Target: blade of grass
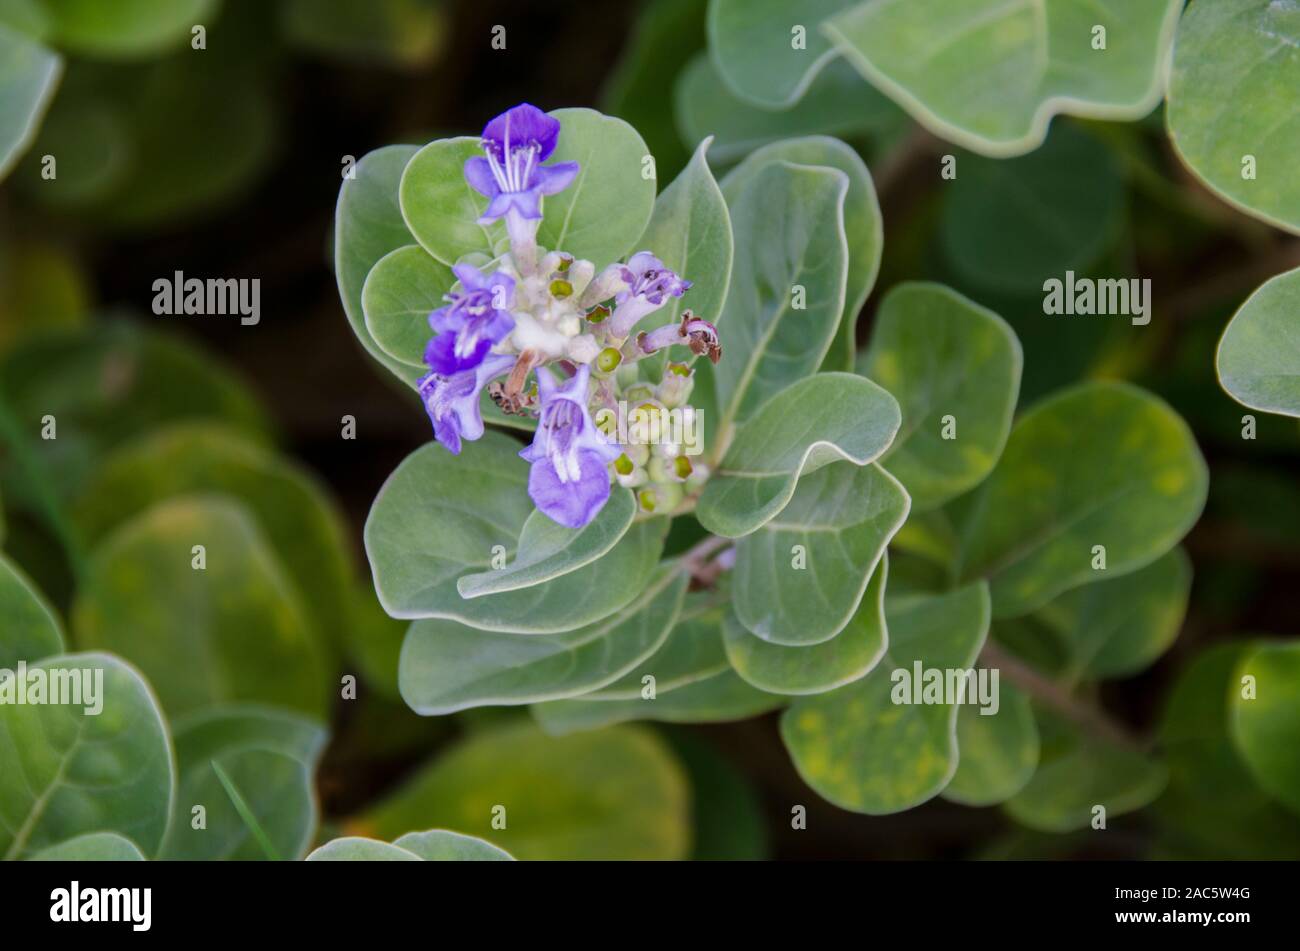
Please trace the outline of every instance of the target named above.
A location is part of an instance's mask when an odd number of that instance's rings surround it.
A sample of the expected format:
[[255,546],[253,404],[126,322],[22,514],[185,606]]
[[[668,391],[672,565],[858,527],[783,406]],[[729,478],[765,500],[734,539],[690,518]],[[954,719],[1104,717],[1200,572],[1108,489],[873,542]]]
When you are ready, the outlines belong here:
[[217,761],[211,760],[211,765],[217,777],[242,820],[258,843],[267,858],[272,861],[279,861],[280,859],[273,845],[241,794]]

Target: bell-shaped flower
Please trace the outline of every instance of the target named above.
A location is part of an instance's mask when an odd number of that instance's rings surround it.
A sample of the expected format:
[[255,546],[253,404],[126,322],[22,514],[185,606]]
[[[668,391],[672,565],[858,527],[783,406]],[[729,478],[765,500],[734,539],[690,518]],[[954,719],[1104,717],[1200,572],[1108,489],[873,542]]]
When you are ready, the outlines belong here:
[[509,312],[515,281],[508,275],[499,271],[487,277],[470,264],[458,264],[453,269],[464,290],[448,295],[449,304],[429,314],[429,325],[438,334],[430,340],[425,352],[425,361],[433,372],[446,376],[478,366],[493,346],[503,340],[516,325]]
[[480,393],[487,383],[510,370],[518,358],[513,355],[489,355],[475,367],[446,375],[433,372],[422,377],[417,384],[419,393],[432,423],[436,440],[454,454],[460,454],[462,440],[475,441],[483,435],[484,427],[480,407]]
[[620,456],[620,449],[608,441],[592,420],[587,407],[590,365],[580,365],[573,377],[559,384],[549,370],[539,367],[537,375],[541,406],[538,426],[532,444],[519,454],[532,464],[529,479],[529,495],[540,510],[560,525],[575,528],[588,524],[598,513],[611,495],[608,465]]
[[678,275],[651,253],[643,251],[634,254],[622,268],[622,280],[627,286],[615,296],[616,307],[610,319],[610,334],[623,339],[642,318],[663,306],[670,297],[681,297],[692,283]]
[[579,165],[575,162],[561,162],[547,167],[541,164],[553,153],[560,133],[561,122],[527,103],[514,107],[491,120],[482,131],[481,143],[486,155],[469,158],[464,165],[464,175],[470,186],[490,200],[478,223],[487,224],[505,216],[512,211],[522,219],[541,219],[540,197],[557,193],[568,187],[578,173]]

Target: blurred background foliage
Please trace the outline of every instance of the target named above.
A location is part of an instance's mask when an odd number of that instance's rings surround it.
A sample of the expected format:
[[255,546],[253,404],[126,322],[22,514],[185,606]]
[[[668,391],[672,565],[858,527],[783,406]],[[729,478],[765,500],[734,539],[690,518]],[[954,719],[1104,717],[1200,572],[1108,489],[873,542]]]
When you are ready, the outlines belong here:
[[[254,794],[300,802],[299,818],[267,816],[268,834],[282,855],[341,831],[392,839],[409,830],[456,824],[513,794],[552,835],[493,839],[519,857],[884,858],[1300,857],[1300,820],[1258,787],[1228,739],[1227,690],[1251,635],[1294,636],[1300,568],[1300,434],[1293,420],[1256,413],[1257,439],[1242,440],[1244,410],[1217,386],[1213,352],[1229,315],[1263,279],[1300,264],[1300,242],[1228,208],[1193,181],[1170,149],[1160,109],[1132,124],[1057,118],[1043,147],[1020,158],[994,160],[967,153],[926,133],[840,61],[823,70],[794,110],[760,110],[729,93],[706,54],[705,0],[568,4],[449,0],[129,0],[110,16],[92,0],[0,0],[0,48],[32,70],[5,87],[7,110],[21,90],[48,108],[0,189],[0,531],[6,562],[18,565],[64,620],[70,647],[111,651],[133,663],[153,685],[174,728],[183,787],[213,782],[186,752],[225,717],[228,764]],[[862,344],[882,295],[901,280],[940,280],[1007,318],[1025,346],[1021,408],[1071,381],[1130,379],[1163,396],[1189,422],[1212,469],[1210,504],[1186,542],[1196,578],[1180,635],[1155,666],[1101,684],[1105,705],[1169,756],[1169,785],[1152,807],[1114,820],[1108,834],[1026,832],[1005,809],[971,809],[943,799],[877,819],[837,810],[802,784],[781,747],[774,715],[712,727],[627,726],[549,739],[520,711],[485,710],[423,720],[404,707],[395,686],[402,627],[377,607],[360,547],[361,524],[385,476],[430,434],[419,406],[363,355],[343,319],[331,264],[333,208],[345,162],[382,145],[478,131],[484,119],[521,100],[544,107],[591,105],[632,122],[655,153],[659,182],[670,182],[705,135],[716,137],[709,158],[719,172],[769,141],[815,132],[838,136],[863,154],[879,190],[887,233],[881,274],[858,325]],[[1151,324],[1043,317],[1042,282],[1068,269],[1082,275],[1143,275],[1155,289]],[[176,273],[261,279],[262,322],[245,328],[233,317],[152,317],[153,280]],[[323,733],[266,726],[253,752],[236,742],[247,702],[297,711]],[[198,532],[226,556],[198,590],[180,552]],[[228,848],[201,857],[260,854],[232,812]],[[955,153],[962,173],[950,183],[938,175],[941,156]],[[1050,637],[1005,630],[1007,644],[1048,644]],[[358,676],[357,700],[339,699],[343,674]],[[171,841],[162,852],[197,857],[192,843]],[[791,829],[793,806],[807,807],[807,829]],[[42,177],[43,156],[57,157],[57,178]],[[494,25],[506,26],[505,50],[491,47]],[[57,420],[57,439],[40,438],[46,415]],[[319,803],[320,831],[299,827]]]

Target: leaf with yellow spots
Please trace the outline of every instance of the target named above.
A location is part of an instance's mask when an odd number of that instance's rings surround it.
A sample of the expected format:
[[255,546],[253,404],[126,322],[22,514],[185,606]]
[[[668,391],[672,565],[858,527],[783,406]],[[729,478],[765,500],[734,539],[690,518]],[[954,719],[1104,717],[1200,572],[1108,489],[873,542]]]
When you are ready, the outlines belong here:
[[880,304],[869,348],[858,357],[858,372],[884,387],[899,401],[903,424],[881,463],[908,488],[916,511],[929,510],[976,486],[992,470],[1006,443],[1019,391],[1023,358],[1019,339],[1002,318],[945,286],[927,283],[906,283],[893,288]]
[[[1208,486],[1207,466],[1186,423],[1164,401],[1132,385],[1112,382],[1091,382],[1070,388],[1039,403],[1017,422],[996,467],[983,485],[954,504],[952,511],[961,541],[957,569],[960,580],[988,579],[995,618],[1014,617],[1034,611],[1061,593],[1090,582],[1117,577],[1146,566],[1172,548],[1195,523],[1204,505]],[[1099,567],[1102,548],[1105,568]]]
[[838,690],[796,700],[781,718],[781,735],[799,773],[818,794],[845,809],[876,815],[900,812],[933,798],[947,785],[957,767],[956,723],[959,707],[954,702],[914,703],[915,695],[910,688],[918,662],[923,671],[971,668],[984,642],[989,627],[989,594],[982,582],[936,596],[910,596],[885,602],[890,645],[883,659],[867,676]]
[[330,689],[316,639],[296,588],[247,509],[225,496],[180,496],[151,507],[112,533],[93,551],[72,611],[73,640],[81,647],[112,650],[139,667],[156,687],[164,709],[173,716],[225,701],[250,701],[282,706],[324,719]]

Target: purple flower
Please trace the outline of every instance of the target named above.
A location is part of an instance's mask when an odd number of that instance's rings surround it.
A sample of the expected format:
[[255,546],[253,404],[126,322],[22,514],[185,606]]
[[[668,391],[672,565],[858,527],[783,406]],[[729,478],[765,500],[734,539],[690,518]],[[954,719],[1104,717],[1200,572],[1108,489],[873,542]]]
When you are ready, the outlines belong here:
[[425,352],[425,361],[434,373],[445,376],[479,366],[493,345],[503,340],[513,329],[515,323],[508,310],[516,282],[508,275],[499,271],[487,278],[473,265],[459,264],[452,269],[465,290],[448,296],[449,305],[433,311],[429,316],[429,324],[437,335],[430,340]]
[[554,151],[561,127],[560,122],[527,103],[514,107],[490,121],[484,128],[481,141],[486,157],[474,156],[465,162],[464,175],[469,185],[489,199],[488,207],[478,222],[485,225],[512,212],[522,219],[541,219],[540,198],[564,190],[572,181],[580,168],[577,162],[564,162],[549,166],[541,165]]
[[616,308],[611,318],[610,331],[616,337],[626,337],[628,333],[642,318],[663,306],[669,297],[681,297],[693,283],[680,277],[653,254],[643,251],[633,255],[622,269],[622,278],[628,287],[615,296]]
[[532,444],[519,454],[532,464],[529,480],[529,494],[539,509],[554,521],[567,527],[578,528],[590,522],[606,503],[610,493],[610,479],[607,465],[620,455],[620,449],[608,442],[592,421],[586,405],[591,366],[579,365],[574,377],[559,385],[548,370],[539,367],[537,374],[541,407],[538,427]]
[[478,366],[448,375],[431,372],[418,381],[418,390],[433,426],[435,438],[455,455],[460,453],[462,439],[472,441],[480,438],[484,430],[479,404],[479,392],[491,380],[509,370],[518,358],[513,355],[493,355],[486,358]]

